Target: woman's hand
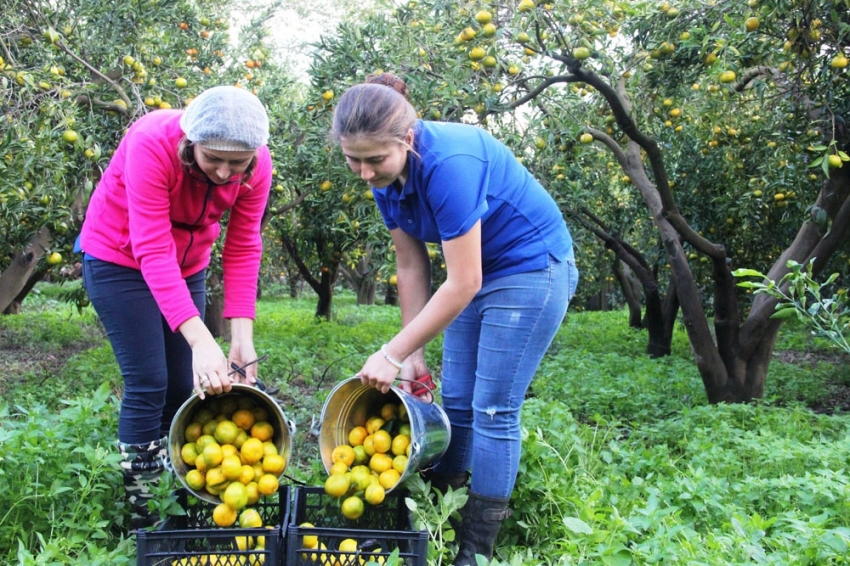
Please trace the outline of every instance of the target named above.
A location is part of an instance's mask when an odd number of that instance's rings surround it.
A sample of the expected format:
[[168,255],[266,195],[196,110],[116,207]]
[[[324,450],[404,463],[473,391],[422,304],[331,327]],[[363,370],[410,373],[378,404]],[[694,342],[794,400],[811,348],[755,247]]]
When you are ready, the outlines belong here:
[[203,400],[205,391],[211,394],[219,394],[230,391],[233,379],[228,374],[227,360],[217,342],[210,335],[208,339],[199,340],[192,346],[193,362],[193,371],[195,382],[195,390]]
[[388,392],[399,373],[399,369],[389,361],[382,351],[378,351],[369,357],[363,367],[356,375],[361,381],[363,385],[374,387],[384,393]]
[[430,373],[424,360],[411,355],[405,362],[400,373],[400,388],[404,391],[428,401],[431,399],[431,389],[423,384],[416,383],[418,379],[424,376],[430,377]]
[[186,339],[192,350],[192,357],[194,390],[201,399],[205,398],[205,392],[213,394],[219,394],[230,391],[232,380],[228,373],[227,361],[220,347],[200,318],[196,316],[180,325],[179,330]]
[[228,360],[231,367],[235,366],[241,368],[245,375],[243,377],[240,372],[234,373],[232,377],[237,382],[253,385],[257,382],[258,368],[256,362],[243,368],[247,363],[257,360],[257,355],[252,343],[242,343],[241,345],[233,344],[230,350]]
[[[240,368],[258,358],[253,342],[253,320],[248,318],[235,318],[231,320],[231,346],[229,354],[229,363],[234,364]],[[245,376],[243,377],[238,373],[233,375],[234,380],[244,383],[253,385],[257,382],[258,368],[256,363],[244,368]]]

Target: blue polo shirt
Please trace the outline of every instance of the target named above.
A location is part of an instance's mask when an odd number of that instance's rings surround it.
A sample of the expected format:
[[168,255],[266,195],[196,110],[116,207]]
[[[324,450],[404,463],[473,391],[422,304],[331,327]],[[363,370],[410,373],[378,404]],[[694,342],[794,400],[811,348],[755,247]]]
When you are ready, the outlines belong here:
[[408,155],[408,176],[403,187],[397,182],[385,188],[371,188],[386,225],[391,230],[397,228],[422,241],[438,243],[467,233],[477,221],[481,220],[483,282],[506,275],[538,270],[548,267],[550,255],[559,261],[567,260],[572,248],[572,239],[557,204],[507,147],[481,128],[465,124],[418,121],[415,128],[413,152]]

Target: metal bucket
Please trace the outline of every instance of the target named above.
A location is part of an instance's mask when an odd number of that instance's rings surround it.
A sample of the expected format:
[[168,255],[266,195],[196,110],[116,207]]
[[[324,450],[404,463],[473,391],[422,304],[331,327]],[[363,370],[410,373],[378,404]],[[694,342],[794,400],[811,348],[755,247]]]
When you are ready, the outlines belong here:
[[407,465],[398,483],[442,457],[449,445],[451,433],[449,419],[441,407],[434,403],[428,403],[394,386],[385,394],[374,388],[362,384],[359,378],[353,377],[338,384],[330,393],[324,404],[321,416],[320,451],[324,467],[329,474],[333,464],[332,455],[333,449],[340,444],[348,444],[348,436],[353,427],[364,425],[369,415],[379,412],[383,405],[390,402],[403,404],[408,414],[411,431],[410,453]]
[[209,503],[216,504],[222,502],[219,498],[205,491],[196,491],[188,486],[184,478],[190,469],[182,459],[181,448],[185,442],[184,433],[186,426],[192,423],[195,415],[199,410],[212,407],[226,399],[246,397],[256,406],[265,409],[268,414],[268,421],[274,429],[272,441],[288,466],[292,452],[292,436],[295,431],[294,422],[287,419],[280,405],[269,395],[251,385],[234,383],[230,392],[219,395],[208,395],[203,400],[194,394],[182,405],[173,418],[169,432],[169,454],[174,473],[189,492]]

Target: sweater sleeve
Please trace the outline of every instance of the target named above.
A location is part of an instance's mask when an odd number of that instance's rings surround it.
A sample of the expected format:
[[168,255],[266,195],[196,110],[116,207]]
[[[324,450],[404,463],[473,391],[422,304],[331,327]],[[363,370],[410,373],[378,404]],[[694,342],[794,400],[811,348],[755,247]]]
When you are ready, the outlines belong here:
[[224,292],[223,318],[255,318],[258,278],[262,252],[262,241],[260,227],[270,190],[272,178],[272,163],[267,146],[258,151],[257,164],[254,172],[232,207],[226,231],[222,257]]
[[140,267],[142,274],[170,328],[175,331],[181,324],[199,313],[192,300],[191,295],[183,278],[177,256],[177,249],[171,230],[169,190],[177,182],[176,157],[173,151],[168,151],[166,137],[158,138],[156,134],[140,130],[124,140],[127,145],[124,179],[126,188],[130,239],[133,254]]

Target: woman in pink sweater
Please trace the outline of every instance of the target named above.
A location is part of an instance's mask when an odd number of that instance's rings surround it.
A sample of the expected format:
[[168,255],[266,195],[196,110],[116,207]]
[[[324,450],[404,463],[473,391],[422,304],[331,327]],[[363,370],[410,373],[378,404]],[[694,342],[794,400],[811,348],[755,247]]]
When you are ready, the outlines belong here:
[[[229,362],[241,366],[257,358],[253,340],[256,289],[262,250],[260,223],[270,190],[272,165],[267,145],[269,131],[267,114],[257,97],[242,89],[226,86],[207,89],[184,110],[160,110],[146,115],[133,123],[120,143],[90,201],[80,237],[84,283],[92,303],[106,329],[125,382],[118,429],[128,503],[131,509],[131,530],[154,523],[147,508],[151,483],[161,476],[167,457],[167,434],[174,415],[193,390],[202,396],[230,391]],[[224,317],[230,319],[232,340],[228,358],[204,325],[205,275],[213,244],[221,232],[220,221],[227,212],[223,252]],[[256,382],[256,364],[245,369],[248,383]]]

